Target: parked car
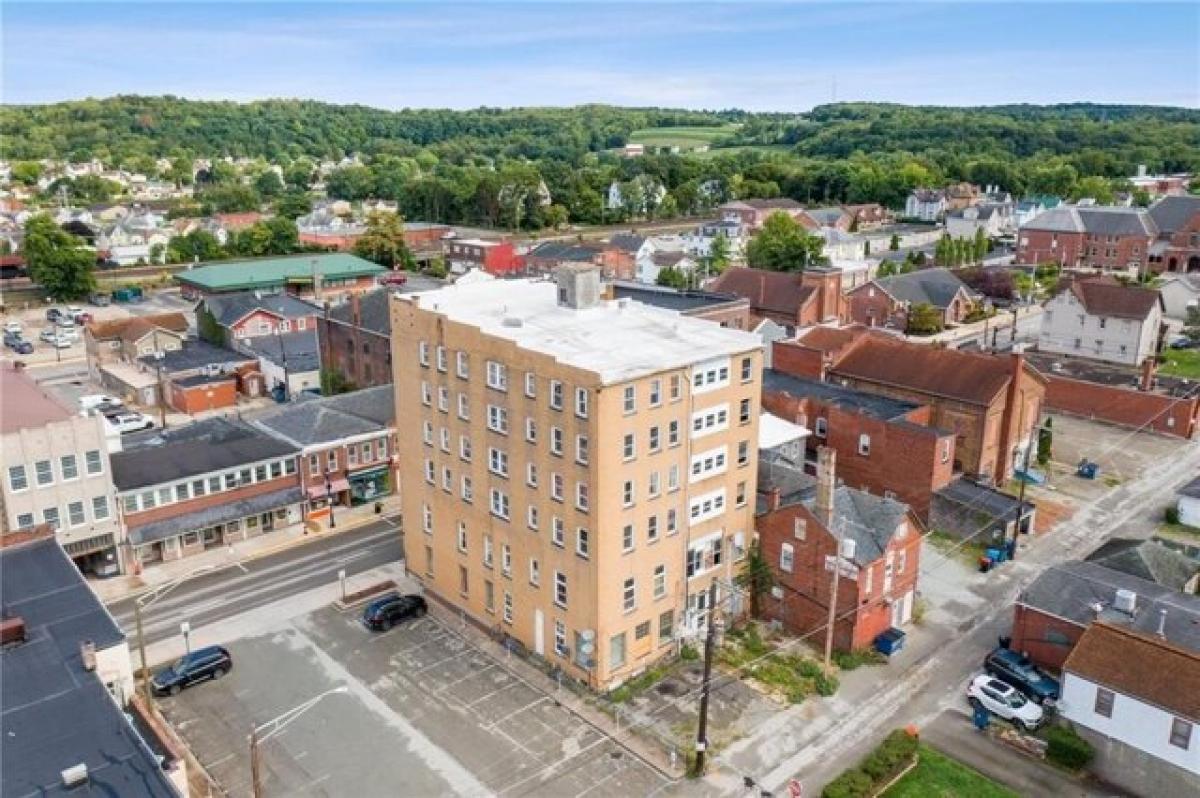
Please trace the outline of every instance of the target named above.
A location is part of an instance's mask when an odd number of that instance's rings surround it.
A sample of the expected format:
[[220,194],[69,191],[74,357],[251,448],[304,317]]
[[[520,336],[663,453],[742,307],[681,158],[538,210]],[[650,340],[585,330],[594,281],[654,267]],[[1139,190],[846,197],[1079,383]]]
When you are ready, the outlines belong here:
[[73,345],[74,340],[71,336],[65,335],[59,335],[52,329],[43,331],[39,337],[42,341],[57,349],[63,349],[68,348]]
[[362,622],[368,629],[379,631],[387,631],[397,623],[410,618],[419,618],[425,615],[428,609],[425,599],[419,595],[402,595],[394,591],[370,602],[363,611]]
[[219,679],[231,670],[233,665],[231,656],[225,648],[218,646],[211,646],[196,650],[177,660],[168,667],[157,673],[151,680],[152,690],[159,695],[176,695],[183,689],[204,680]]
[[12,333],[20,335],[24,331],[20,321],[12,320],[4,324],[4,332],[7,334]]
[[1057,701],[1060,695],[1060,686],[1059,681],[1047,675],[1022,654],[1003,647],[996,649],[985,658],[984,667],[988,674],[1016,688],[1040,704]]
[[76,325],[82,326],[87,324],[94,320],[94,316],[90,312],[84,311],[80,311],[75,313],[72,318]]
[[81,410],[89,410],[105,406],[116,406],[121,404],[120,400],[110,395],[104,394],[83,395],[78,399],[78,403]]
[[1010,721],[1028,731],[1038,728],[1044,720],[1044,711],[1040,706],[1027,698],[1017,689],[987,674],[981,674],[973,679],[967,689],[968,701],[975,707],[981,706],[996,716]]
[[32,343],[25,340],[19,336],[11,336],[5,335],[4,345],[18,354],[30,354],[34,351],[34,347]]
[[56,327],[62,332],[74,332],[76,328],[76,323],[71,315],[61,315],[55,323]]
[[89,301],[92,305],[100,307],[108,306],[111,302],[111,295],[107,293],[101,293],[97,292],[90,295],[89,297]]
[[130,434],[154,428],[154,422],[148,417],[140,413],[127,411],[118,413],[106,417],[111,428],[121,435]]
[[64,315],[61,309],[54,307],[46,309],[45,315],[45,319],[50,322],[55,322]]

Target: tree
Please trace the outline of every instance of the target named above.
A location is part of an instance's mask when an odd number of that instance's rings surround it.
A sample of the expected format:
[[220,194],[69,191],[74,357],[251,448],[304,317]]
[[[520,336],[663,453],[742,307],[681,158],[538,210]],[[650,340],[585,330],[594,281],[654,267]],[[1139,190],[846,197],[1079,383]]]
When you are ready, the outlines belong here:
[[374,212],[369,214],[366,223],[366,228],[355,244],[354,250],[357,255],[391,269],[415,270],[416,263],[406,243],[403,219],[396,213]]
[[268,169],[260,174],[254,181],[254,187],[261,196],[266,197],[273,197],[278,195],[284,191],[284,184],[278,173],[272,169]]
[[890,251],[898,251],[900,247],[900,239],[899,235],[894,233],[891,237],[889,243],[888,247]]
[[925,335],[934,334],[942,331],[944,326],[941,312],[930,303],[920,303],[911,307],[908,313],[906,329],[906,333],[914,335]]
[[259,257],[263,256],[292,254],[299,249],[298,232],[295,223],[290,220],[279,218],[273,218],[256,223],[232,236],[228,245],[230,252],[237,255]]
[[57,196],[62,189],[66,191],[71,202],[83,204],[90,204],[106,202],[121,191],[121,187],[118,183],[93,175],[83,175],[75,179],[64,177],[56,180],[48,186],[44,193],[48,196]]
[[794,218],[784,213],[775,213],[768,217],[759,233],[748,244],[746,252],[747,261],[750,267],[778,271],[802,271],[806,268],[817,265],[825,261],[822,253],[825,242],[821,237],[809,234]]
[[736,583],[746,591],[749,597],[751,617],[756,618],[761,616],[761,598],[768,593],[775,584],[775,578],[769,562],[762,550],[760,542],[756,540],[752,543],[747,552],[746,558],[740,571],[735,578]]
[[312,211],[312,198],[304,191],[288,190],[276,198],[273,205],[274,214],[279,217],[294,220],[299,217],[308,214]]
[[1111,183],[1108,179],[1097,176],[1089,176],[1081,179],[1076,183],[1070,195],[1072,200],[1078,200],[1082,198],[1092,198],[1100,205],[1111,205],[1115,200],[1115,195]]
[[249,186],[234,183],[213,185],[204,189],[198,197],[202,204],[202,213],[209,215],[216,213],[235,213],[255,211],[259,209],[261,200],[256,190]]
[[1052,455],[1053,435],[1052,424],[1053,418],[1047,418],[1043,425],[1038,432],[1038,436],[1036,456],[1037,461],[1040,466],[1045,466],[1049,462]]
[[731,247],[727,236],[722,232],[718,232],[711,243],[706,265],[710,274],[717,275],[723,273],[730,263]]
[[335,170],[329,175],[326,181],[326,189],[329,196],[333,198],[355,201],[368,198],[374,192],[375,180],[374,174],[371,169],[365,166],[350,166]]
[[167,245],[166,260],[171,263],[183,263],[202,262],[221,259],[225,255],[218,240],[214,235],[206,230],[194,230],[183,236],[173,236]]
[[163,260],[165,249],[164,245],[160,243],[155,243],[150,247],[149,254],[149,261],[153,264],[160,264],[164,262]]
[[983,227],[977,227],[973,244],[973,260],[981,263],[986,256],[989,249],[989,241]]
[[656,280],[657,285],[669,287],[676,289],[684,289],[688,287],[688,276],[681,270],[675,266],[666,266],[660,270]]
[[52,297],[58,300],[75,300],[86,296],[95,289],[94,267],[95,263],[95,254],[84,246],[83,240],[62,230],[49,215],[42,214],[29,218],[26,224],[22,251],[32,279]]
[[27,186],[31,186],[36,184],[41,176],[43,171],[41,164],[35,161],[23,161],[12,164],[11,171],[11,179],[16,182]]
[[1196,307],[1188,307],[1182,332],[1186,337],[1192,341],[1200,341],[1200,310]]

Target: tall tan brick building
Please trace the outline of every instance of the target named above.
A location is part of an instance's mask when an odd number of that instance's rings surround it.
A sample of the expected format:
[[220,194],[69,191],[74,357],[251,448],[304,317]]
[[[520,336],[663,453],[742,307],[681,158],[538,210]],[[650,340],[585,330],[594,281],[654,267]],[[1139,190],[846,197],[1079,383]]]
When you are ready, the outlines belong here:
[[720,601],[735,602],[728,586],[752,536],[762,352],[757,336],[627,300],[603,300],[595,266],[561,268],[554,280],[485,281],[392,298],[392,342],[407,567],[435,595],[483,625],[503,631],[568,674],[598,688],[612,687],[674,649],[677,640],[703,630],[708,587],[718,579]]

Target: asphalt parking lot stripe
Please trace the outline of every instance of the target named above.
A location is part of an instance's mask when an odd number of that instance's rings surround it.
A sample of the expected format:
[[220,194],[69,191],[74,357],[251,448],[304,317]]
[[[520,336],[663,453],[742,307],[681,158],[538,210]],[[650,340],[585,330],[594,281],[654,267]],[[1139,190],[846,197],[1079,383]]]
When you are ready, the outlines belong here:
[[420,668],[412,672],[410,675],[418,675],[451,661],[458,659],[462,656],[461,652],[456,652],[446,657],[442,658],[431,664]]
[[548,696],[544,696],[504,716],[490,724],[488,724],[482,728],[490,731],[503,723],[532,708],[550,700]]
[[441,695],[450,689],[459,684],[479,676],[496,667],[496,663],[492,662],[480,670],[473,671],[460,678],[445,684],[441,687],[434,691],[434,695]]
[[469,708],[473,708],[474,706],[503,692],[514,687],[521,686],[521,683],[515,680],[512,680],[506,685],[488,693],[466,705]]

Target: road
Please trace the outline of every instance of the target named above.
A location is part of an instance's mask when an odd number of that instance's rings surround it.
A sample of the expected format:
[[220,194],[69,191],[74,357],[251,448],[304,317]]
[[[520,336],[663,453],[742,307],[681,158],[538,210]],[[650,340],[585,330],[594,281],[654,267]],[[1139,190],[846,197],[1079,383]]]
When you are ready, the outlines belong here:
[[[189,580],[153,603],[143,614],[143,624],[147,645],[179,634],[179,623],[187,621],[195,628],[223,620],[336,580],[338,571],[344,568],[349,576],[402,558],[402,542],[393,521],[383,519],[356,530],[342,533],[245,563],[240,566]],[[109,604],[109,609],[122,629],[133,635],[135,623],[132,598]]]
[[1080,509],[1076,515],[1048,535],[1031,543],[1016,561],[1005,566],[1014,576],[981,611],[962,617],[957,636],[922,661],[915,662],[898,678],[882,686],[874,696],[852,708],[825,734],[778,765],[762,782],[769,789],[780,789],[792,778],[801,779],[805,788],[816,791],[846,769],[855,765],[891,730],[913,722],[922,728],[948,709],[963,711],[962,693],[986,652],[994,646],[998,635],[1009,631],[1013,601],[1019,591],[1051,564],[1082,557],[1116,533],[1129,534],[1148,507],[1165,506],[1179,486],[1193,477],[1200,464],[1200,445],[1190,443],[1180,447],[1177,455],[1145,468],[1139,476]]

